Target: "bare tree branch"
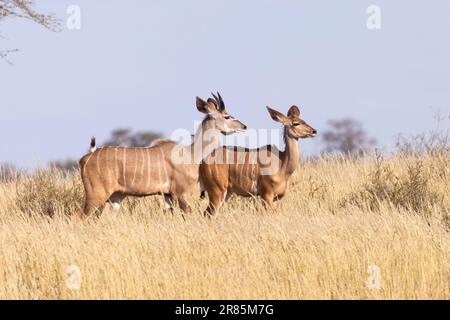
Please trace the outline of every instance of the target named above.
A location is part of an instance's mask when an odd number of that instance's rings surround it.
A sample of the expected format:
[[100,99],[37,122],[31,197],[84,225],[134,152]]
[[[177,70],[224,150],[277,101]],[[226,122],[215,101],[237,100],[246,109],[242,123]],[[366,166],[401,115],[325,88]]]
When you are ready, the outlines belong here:
[[[24,19],[34,22],[52,31],[57,32],[61,31],[60,26],[60,20],[56,18],[54,14],[44,14],[37,12],[33,7],[36,0],[0,0],[0,23],[5,22],[6,20],[15,18]],[[5,50],[0,50],[0,58],[6,62],[11,65],[12,63],[8,58],[8,54],[18,51],[18,49],[9,49]]]
[[60,31],[60,20],[56,18],[54,14],[43,14],[39,13],[33,9],[34,4],[35,0],[0,0],[0,22],[9,18],[18,18],[27,19],[39,24],[48,29],[55,31]]

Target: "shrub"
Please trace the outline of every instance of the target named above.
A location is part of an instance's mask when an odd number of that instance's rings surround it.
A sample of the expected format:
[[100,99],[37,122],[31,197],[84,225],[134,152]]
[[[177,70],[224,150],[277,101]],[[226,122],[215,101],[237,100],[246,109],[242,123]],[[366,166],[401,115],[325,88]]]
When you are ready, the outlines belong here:
[[401,207],[414,210],[419,213],[424,214],[430,213],[433,206],[442,204],[444,198],[429,188],[429,176],[426,171],[422,160],[418,158],[401,159],[404,163],[406,167],[406,172],[402,174],[398,174],[386,163],[381,155],[377,153],[375,164],[375,168],[368,178],[368,182],[363,185],[361,190],[348,195],[342,200],[341,205],[344,206],[350,204],[377,210],[382,202],[387,202],[398,208]]
[[78,173],[68,175],[62,171],[56,170],[38,170],[32,175],[23,177],[20,184],[17,185],[16,192],[17,192],[16,201],[18,207],[22,212],[26,212],[30,214],[37,214],[46,215],[52,217],[58,213],[69,215],[79,209],[83,196],[83,189],[80,178]]
[[436,127],[430,131],[406,137],[401,134],[397,136],[395,143],[398,152],[403,155],[418,155],[422,154],[431,155],[435,155],[448,154],[450,151],[450,142],[449,129],[442,128],[442,124],[446,120],[438,114],[435,115],[436,123]]

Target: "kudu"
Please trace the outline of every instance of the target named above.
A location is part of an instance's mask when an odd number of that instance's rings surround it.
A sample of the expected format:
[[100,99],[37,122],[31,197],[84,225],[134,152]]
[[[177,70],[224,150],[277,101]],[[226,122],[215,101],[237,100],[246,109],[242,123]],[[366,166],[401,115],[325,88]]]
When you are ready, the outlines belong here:
[[219,94],[205,101],[197,96],[196,103],[197,109],[206,115],[195,135],[191,145],[182,145],[170,140],[164,140],[156,142],[150,147],[139,148],[123,147],[111,147],[95,148],[95,140],[92,141],[90,152],[80,159],[81,175],[86,194],[84,206],[81,214],[89,216],[104,206],[103,212],[109,212],[120,207],[120,202],[127,196],[137,196],[164,195],[167,206],[177,202],[184,212],[190,212],[188,201],[191,195],[199,181],[199,166],[202,160],[218,146],[222,135],[247,130],[245,125],[227,113],[223,99]]
[[300,118],[300,112],[298,106],[292,106],[289,110],[287,116],[268,107],[267,108],[272,119],[282,123],[284,127],[284,139],[286,147],[285,151],[281,152],[274,146],[269,145],[258,149],[246,149],[238,147],[221,147],[214,151],[200,166],[200,172],[202,188],[209,194],[209,205],[205,213],[211,215],[217,212],[223,203],[233,194],[246,197],[251,196],[260,196],[264,201],[265,205],[275,210],[274,201],[282,199],[288,188],[290,179],[299,164],[299,154],[298,139],[312,137],[318,132]]

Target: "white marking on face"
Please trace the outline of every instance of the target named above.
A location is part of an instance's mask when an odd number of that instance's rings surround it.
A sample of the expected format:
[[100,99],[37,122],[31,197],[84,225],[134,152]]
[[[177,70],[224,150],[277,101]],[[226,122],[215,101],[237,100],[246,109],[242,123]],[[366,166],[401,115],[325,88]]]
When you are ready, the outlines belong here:
[[112,205],[112,206],[115,212],[116,211],[120,209],[120,204],[118,203],[113,202]]
[[163,159],[160,159],[160,155],[158,154],[156,162],[158,174],[158,182],[159,188],[162,188],[162,184],[163,184],[162,180],[161,171],[161,160]]
[[[105,172],[107,181],[111,181],[117,178],[113,177],[111,180],[111,175],[115,174],[116,168],[116,163],[114,163],[111,154],[112,153],[107,151],[109,150],[104,150],[106,151],[104,156],[103,163],[103,167],[107,169],[103,169],[103,172]],[[109,162],[113,162],[113,164],[112,168],[111,169],[108,165]],[[111,171],[115,170],[114,171],[114,172]]]
[[144,177],[145,161],[145,154],[144,152],[140,152],[141,164],[139,168],[139,176],[138,174],[139,180],[139,186],[142,187],[143,177]]
[[231,131],[226,122],[224,122],[224,124],[225,132],[229,133]]

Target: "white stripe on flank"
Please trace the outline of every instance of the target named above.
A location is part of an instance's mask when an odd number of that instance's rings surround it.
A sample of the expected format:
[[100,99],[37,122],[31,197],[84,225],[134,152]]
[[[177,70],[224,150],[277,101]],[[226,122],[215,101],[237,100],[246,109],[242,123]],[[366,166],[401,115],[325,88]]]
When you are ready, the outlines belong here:
[[132,149],[135,150],[135,164],[133,174],[132,183],[131,181],[131,186],[133,186],[135,181],[137,171],[138,163],[138,153],[139,155],[138,149]]
[[147,185],[147,189],[150,190],[151,184],[151,151],[150,153],[147,149],[148,160],[147,158],[148,162],[147,163],[148,171],[148,175],[147,180],[148,178]]
[[114,160],[113,164],[114,168],[114,181],[117,181],[118,177],[118,168],[117,155],[118,151],[117,148],[115,148],[114,153]]
[[142,179],[144,172],[143,173],[144,165],[144,156],[145,158],[144,152],[141,152],[141,150],[138,150],[139,162],[139,166],[137,176],[137,184],[136,182],[137,188],[141,188],[142,183]]
[[146,152],[148,151],[144,150],[141,152],[142,156],[142,165],[140,169],[140,179],[139,184],[141,189],[142,187],[144,190],[146,186],[144,185],[146,182],[146,178],[145,173],[147,154],[146,156]]
[[161,162],[159,158],[159,154],[158,153],[157,158],[156,164],[158,169],[157,168],[158,172],[158,188],[161,189],[162,189],[161,172],[161,168],[160,164]]
[[90,154],[89,155],[85,163],[85,164],[82,169],[83,171],[83,175],[85,171],[88,163],[91,158],[93,154],[92,153]]
[[128,186],[127,185],[126,178],[126,150],[125,148],[121,148],[123,149],[123,173],[124,187]]
[[170,189],[169,179],[167,170],[166,166],[166,162],[164,160],[164,155],[162,149],[160,149],[161,157],[162,157],[161,162],[163,166],[164,170],[164,182],[165,186],[167,184],[168,189]]
[[100,175],[100,164],[99,162],[101,151],[103,151],[103,148],[102,148],[98,149],[98,151],[96,161],[97,173],[99,177]]

